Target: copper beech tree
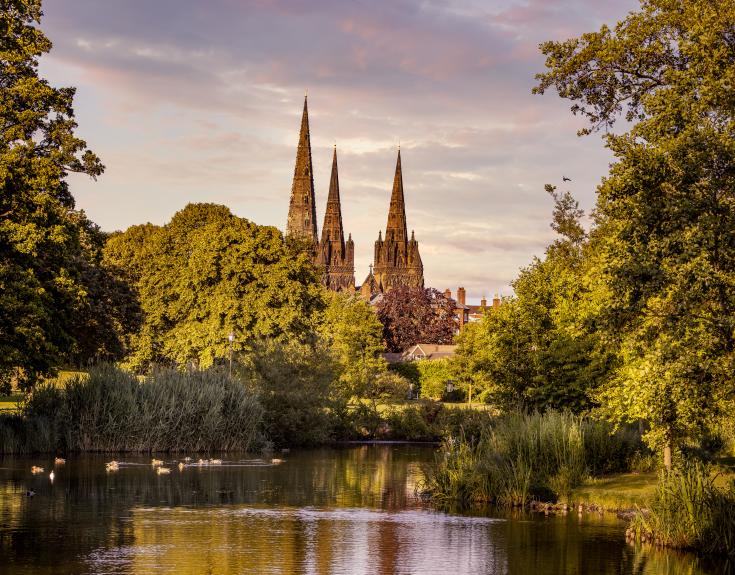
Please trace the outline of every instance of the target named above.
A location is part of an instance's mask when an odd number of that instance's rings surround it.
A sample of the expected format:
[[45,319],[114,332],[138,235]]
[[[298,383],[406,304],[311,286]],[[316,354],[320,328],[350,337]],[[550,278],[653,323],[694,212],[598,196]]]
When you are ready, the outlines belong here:
[[399,352],[417,343],[451,344],[457,329],[455,317],[455,302],[434,288],[414,288],[402,286],[387,291],[377,306],[378,318],[383,326],[383,335],[386,347],[391,352]]

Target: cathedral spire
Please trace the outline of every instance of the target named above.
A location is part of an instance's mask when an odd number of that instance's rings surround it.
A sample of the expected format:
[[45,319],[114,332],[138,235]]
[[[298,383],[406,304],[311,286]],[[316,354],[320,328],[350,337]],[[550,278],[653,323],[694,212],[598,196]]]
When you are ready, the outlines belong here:
[[338,174],[337,156],[336,145],[334,150],[329,191],[323,226],[321,239],[322,243],[329,241],[335,243],[342,248],[344,242],[341,209]]
[[307,102],[307,98],[305,97],[292,187],[287,226],[287,234],[297,237],[301,237],[311,241],[316,245],[317,239],[316,205],[314,187]]
[[401,159],[400,148],[398,154],[393,186],[388,218],[386,232],[386,241],[391,240],[402,242],[406,242],[408,238],[406,221],[402,174]]

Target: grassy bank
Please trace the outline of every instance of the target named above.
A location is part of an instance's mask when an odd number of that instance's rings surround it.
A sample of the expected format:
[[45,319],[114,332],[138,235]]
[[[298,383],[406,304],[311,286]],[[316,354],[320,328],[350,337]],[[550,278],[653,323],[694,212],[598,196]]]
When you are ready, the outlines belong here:
[[603,422],[588,420],[565,413],[550,411],[543,414],[511,414],[490,420],[474,438],[462,434],[446,439],[434,465],[425,470],[425,490],[434,500],[464,503],[494,503],[506,505],[524,505],[532,500],[572,502],[573,493],[589,475],[600,475],[629,470],[632,461],[639,459],[644,448],[637,434],[626,430],[613,433],[609,425]]
[[592,477],[588,478],[572,490],[570,497],[572,502],[576,505],[580,504],[608,511],[631,511],[639,507],[645,507],[651,496],[655,493],[658,477],[657,472],[647,472],[643,473],[622,473],[599,477]]
[[662,473],[654,493],[648,500],[647,509],[638,511],[633,518],[627,533],[628,538],[639,541],[648,542],[664,547],[692,549],[707,553],[728,554],[735,557],[735,480],[731,479],[725,487],[717,484],[718,477],[708,465],[697,462],[684,464],[671,472]]

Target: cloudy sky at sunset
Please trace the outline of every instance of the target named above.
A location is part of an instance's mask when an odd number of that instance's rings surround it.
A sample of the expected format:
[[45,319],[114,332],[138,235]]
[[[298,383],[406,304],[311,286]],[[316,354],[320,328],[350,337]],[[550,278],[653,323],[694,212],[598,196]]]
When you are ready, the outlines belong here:
[[531,96],[535,73],[544,70],[538,44],[545,39],[565,39],[617,21],[638,4],[630,0],[374,0],[370,1],[282,0],[46,0],[42,27],[55,46],[42,61],[42,73],[55,85],[76,85],[79,133],[108,167],[98,182],[74,176],[71,184],[79,207],[108,232],[148,221],[161,224],[189,202],[225,203],[236,214],[262,224],[285,227],[304,91],[308,89],[313,158],[320,225],[326,200],[332,149],[337,143],[344,224],[356,243],[356,278],[358,285],[367,273],[378,229],[385,229],[397,144],[401,143],[408,224],[420,242],[427,284],[440,289],[466,286],[470,300],[511,291],[508,284],[552,238],[549,222],[552,203],[543,190],[543,183],[561,184],[562,174],[574,179],[568,186],[587,210],[593,205],[596,186],[611,160],[598,136],[576,137],[580,122],[557,95]]

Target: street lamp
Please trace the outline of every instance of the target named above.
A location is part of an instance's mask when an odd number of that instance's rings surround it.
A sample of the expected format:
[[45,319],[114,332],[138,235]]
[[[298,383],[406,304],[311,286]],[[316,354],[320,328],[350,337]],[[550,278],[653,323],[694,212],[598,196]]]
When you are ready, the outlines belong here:
[[232,365],[233,347],[233,343],[235,339],[235,336],[233,332],[230,332],[228,336],[229,344],[229,376],[231,379],[232,373]]

